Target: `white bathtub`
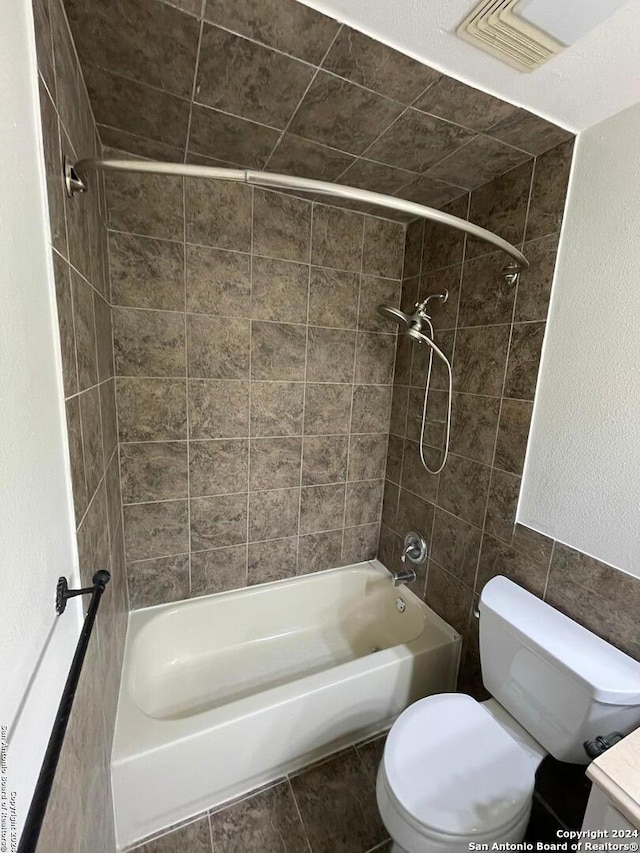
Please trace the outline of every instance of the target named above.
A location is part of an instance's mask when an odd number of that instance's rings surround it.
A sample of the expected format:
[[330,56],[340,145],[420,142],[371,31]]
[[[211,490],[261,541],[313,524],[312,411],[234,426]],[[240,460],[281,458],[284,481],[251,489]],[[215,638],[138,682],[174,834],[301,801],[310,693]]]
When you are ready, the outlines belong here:
[[461,637],[406,587],[394,588],[387,570],[379,562],[371,562],[134,612],[130,616],[112,762],[113,789],[118,841],[120,847],[252,789],[327,754],[385,729],[408,704],[426,695],[455,689]]

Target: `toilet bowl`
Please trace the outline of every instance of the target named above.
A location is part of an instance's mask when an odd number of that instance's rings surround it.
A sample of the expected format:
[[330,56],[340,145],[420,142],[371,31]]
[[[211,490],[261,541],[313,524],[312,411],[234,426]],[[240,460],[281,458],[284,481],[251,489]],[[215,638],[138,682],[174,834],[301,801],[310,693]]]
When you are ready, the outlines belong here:
[[492,700],[481,704],[465,694],[442,694],[416,702],[398,718],[388,737],[377,778],[377,800],[381,817],[394,842],[393,853],[468,853],[471,842],[522,841],[529,820],[536,770],[546,751],[512,720],[506,722],[504,711]]
[[468,853],[471,844],[522,841],[529,823],[536,771],[545,755],[550,754],[560,761],[587,764],[584,741],[615,730],[628,733],[640,725],[640,664],[507,579],[499,576],[486,583],[480,601],[480,652],[484,684],[494,697],[482,703],[464,694],[439,694],[417,701],[399,716],[388,735],[377,778],[377,799],[380,815],[393,841],[392,853]]

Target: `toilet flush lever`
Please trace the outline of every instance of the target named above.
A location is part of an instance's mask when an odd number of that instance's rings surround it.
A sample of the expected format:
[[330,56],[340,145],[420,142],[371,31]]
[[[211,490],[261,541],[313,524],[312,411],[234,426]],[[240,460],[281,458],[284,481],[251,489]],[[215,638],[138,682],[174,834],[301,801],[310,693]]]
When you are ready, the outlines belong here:
[[595,759],[624,738],[623,734],[616,731],[604,736],[598,736],[593,740],[586,740],[583,745],[587,756],[591,759]]

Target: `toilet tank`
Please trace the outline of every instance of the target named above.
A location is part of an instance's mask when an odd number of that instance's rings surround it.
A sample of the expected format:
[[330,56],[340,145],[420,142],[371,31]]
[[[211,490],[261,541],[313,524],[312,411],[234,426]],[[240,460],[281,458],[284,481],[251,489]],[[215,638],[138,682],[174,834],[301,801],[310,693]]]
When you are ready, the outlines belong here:
[[633,659],[506,578],[499,576],[489,581],[483,589],[480,601],[480,653],[484,685],[496,700],[557,760],[586,765],[589,761],[583,747],[584,741],[615,731],[627,734],[640,725],[640,664]]

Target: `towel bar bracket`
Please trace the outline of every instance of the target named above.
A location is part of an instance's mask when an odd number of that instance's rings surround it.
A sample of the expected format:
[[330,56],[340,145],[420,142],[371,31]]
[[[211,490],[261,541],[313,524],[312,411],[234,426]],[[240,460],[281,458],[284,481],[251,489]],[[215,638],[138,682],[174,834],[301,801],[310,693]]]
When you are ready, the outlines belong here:
[[110,578],[109,572],[105,570],[101,570],[96,572],[92,579],[93,584],[91,587],[76,589],[69,589],[66,577],[60,577],[57,583],[56,590],[56,597],[55,606],[56,612],[60,615],[65,612],[68,599],[79,595],[85,595],[92,594],[98,587],[104,590]]

